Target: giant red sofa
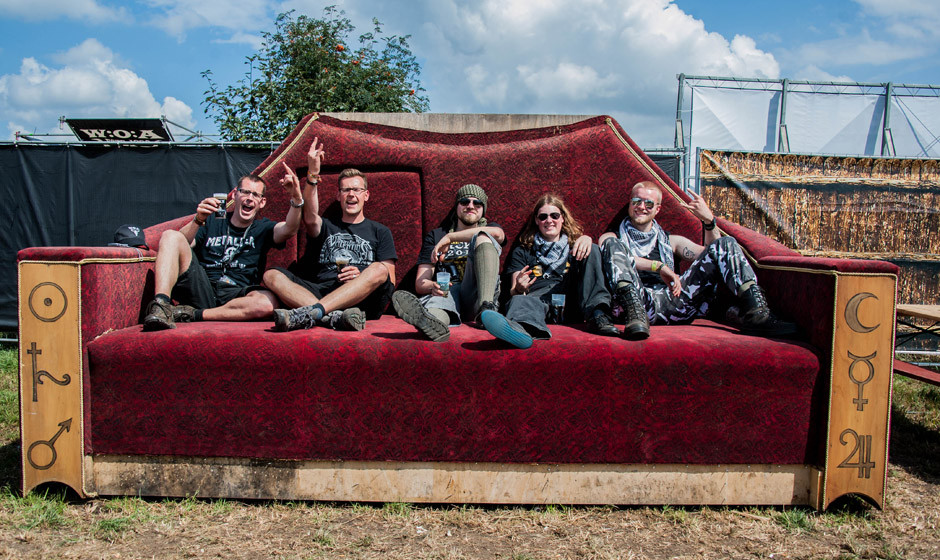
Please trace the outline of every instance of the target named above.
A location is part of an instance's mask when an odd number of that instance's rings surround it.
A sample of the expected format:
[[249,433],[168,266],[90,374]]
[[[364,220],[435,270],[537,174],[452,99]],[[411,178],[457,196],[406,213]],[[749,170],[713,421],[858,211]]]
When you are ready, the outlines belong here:
[[[534,503],[803,504],[823,508],[844,494],[859,494],[879,506],[884,503],[896,267],[886,262],[806,258],[769,238],[719,218],[718,226],[744,247],[776,313],[799,324],[801,336],[788,340],[746,336],[717,321],[699,319],[686,326],[652,326],[650,339],[640,342],[594,336],[578,325],[552,327],[553,339],[517,350],[468,325],[454,329],[447,343],[428,342],[391,312],[354,333],[318,329],[273,333],[271,321],[181,324],[175,330],[143,333],[139,323],[153,292],[153,251],[108,247],[31,248],[19,252],[23,491],[51,481],[68,485],[83,496],[106,494],[420,502]],[[437,225],[453,203],[455,190],[469,181],[482,185],[489,194],[488,214],[514,239],[538,195],[550,190],[562,195],[594,239],[622,220],[633,183],[654,180],[666,190],[659,220],[670,232],[701,240],[701,223],[678,204],[688,198],[609,117],[593,117],[563,125],[488,132],[436,132],[310,114],[257,170],[269,187],[265,215],[279,220],[287,210],[281,162],[302,169],[310,142],[318,136],[327,150],[319,203],[331,213],[339,170],[354,166],[368,174],[371,196],[365,214],[391,227],[398,252],[398,285],[411,289],[423,233]],[[288,265],[304,250],[302,234],[268,256],[268,266]],[[156,250],[161,231],[183,225],[188,216],[146,229],[148,244]]]

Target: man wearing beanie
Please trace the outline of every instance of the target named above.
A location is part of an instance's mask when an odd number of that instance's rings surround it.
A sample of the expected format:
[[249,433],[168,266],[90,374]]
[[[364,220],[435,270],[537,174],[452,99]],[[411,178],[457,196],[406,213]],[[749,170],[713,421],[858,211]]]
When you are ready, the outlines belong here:
[[[393,294],[392,301],[398,315],[432,341],[441,342],[449,338],[449,325],[459,325],[462,319],[477,318],[485,310],[495,310],[499,291],[499,258],[506,236],[498,224],[487,221],[485,217],[488,199],[484,189],[474,184],[466,184],[457,191],[454,206],[440,226],[425,236],[419,256],[415,290],[420,299],[410,292],[399,290]],[[448,272],[451,276],[451,285],[443,290],[436,280],[436,272]]]

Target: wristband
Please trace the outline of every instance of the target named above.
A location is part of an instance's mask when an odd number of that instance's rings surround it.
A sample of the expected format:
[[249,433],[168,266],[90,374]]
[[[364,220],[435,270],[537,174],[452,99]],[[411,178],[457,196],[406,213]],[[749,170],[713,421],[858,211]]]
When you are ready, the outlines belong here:
[[295,204],[294,200],[292,198],[290,199],[289,200],[290,206],[293,208],[301,208],[304,206],[305,202],[303,199],[298,203]]
[[657,272],[662,269],[663,265],[664,264],[660,261],[652,261],[651,267],[651,271],[653,272]]
[[308,175],[306,179],[306,181],[309,185],[313,186],[317,186],[319,184],[320,180],[320,179],[319,175]]
[[702,221],[703,225],[703,229],[706,231],[711,231],[715,229],[716,225],[716,218],[712,217],[714,218],[709,222],[706,222]]
[[197,226],[201,227],[205,225],[206,221],[204,220],[201,221],[197,218],[199,217],[195,217],[194,216],[193,221]]

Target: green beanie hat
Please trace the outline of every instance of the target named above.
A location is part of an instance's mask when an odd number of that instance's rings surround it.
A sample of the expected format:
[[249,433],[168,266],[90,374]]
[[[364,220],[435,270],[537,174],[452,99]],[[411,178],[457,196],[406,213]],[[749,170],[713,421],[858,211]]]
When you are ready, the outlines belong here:
[[483,214],[486,215],[487,202],[488,198],[484,190],[479,186],[475,184],[466,184],[458,190],[455,199],[455,203],[465,197],[474,197],[481,201],[483,205]]

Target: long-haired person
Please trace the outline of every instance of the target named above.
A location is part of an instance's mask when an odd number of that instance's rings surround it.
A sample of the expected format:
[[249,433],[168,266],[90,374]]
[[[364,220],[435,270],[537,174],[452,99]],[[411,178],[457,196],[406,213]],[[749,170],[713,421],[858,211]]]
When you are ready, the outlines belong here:
[[547,339],[551,337],[547,317],[552,307],[552,295],[565,295],[565,318],[553,316],[554,321],[579,322],[583,318],[594,333],[607,336],[617,336],[619,331],[610,318],[610,295],[605,285],[599,250],[577,221],[560,196],[553,194],[544,194],[537,201],[507,261],[505,274],[511,274],[511,297],[504,315],[492,310],[486,310],[480,315],[484,326],[492,335],[519,348],[529,348],[535,339]]

